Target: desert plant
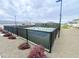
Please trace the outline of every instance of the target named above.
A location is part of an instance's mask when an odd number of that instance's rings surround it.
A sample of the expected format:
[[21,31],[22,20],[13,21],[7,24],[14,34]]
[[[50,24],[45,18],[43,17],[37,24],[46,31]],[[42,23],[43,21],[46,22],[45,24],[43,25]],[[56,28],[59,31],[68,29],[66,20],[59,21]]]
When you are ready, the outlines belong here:
[[47,57],[44,52],[45,52],[44,47],[41,45],[35,45],[32,49],[29,55],[28,54],[28,58],[46,58]]
[[67,24],[62,25],[62,28],[65,29],[70,29],[68,28],[72,27]]
[[7,38],[9,39],[16,39],[16,37],[12,35]]
[[12,34],[10,33],[6,33],[2,36],[7,37],[12,36]]
[[4,34],[8,33],[8,32],[4,30],[0,31]]
[[29,49],[30,47],[30,45],[26,42],[24,43],[22,43],[18,48],[22,50]]
[[4,29],[0,28],[0,32],[4,31],[2,30]]

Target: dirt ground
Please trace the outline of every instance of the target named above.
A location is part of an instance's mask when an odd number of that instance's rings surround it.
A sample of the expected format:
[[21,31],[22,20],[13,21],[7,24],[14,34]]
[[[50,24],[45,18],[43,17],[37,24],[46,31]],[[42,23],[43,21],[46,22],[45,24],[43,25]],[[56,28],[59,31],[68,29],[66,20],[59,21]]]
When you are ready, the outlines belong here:
[[[50,53],[46,52],[46,55],[50,58],[68,58],[69,57],[70,58],[77,57],[75,58],[79,57],[79,29],[73,28],[69,29],[62,29],[61,32],[61,37],[56,39],[53,46],[52,51],[52,53]],[[27,40],[22,39],[24,38],[19,37],[18,36],[16,40],[10,40],[6,38],[8,37],[2,37],[0,34],[0,56],[4,58],[26,58],[30,51],[33,46],[34,45],[30,44],[31,46],[31,48],[29,49],[23,50],[19,50],[18,47],[21,43],[25,42]]]
[[59,39],[57,38],[52,49],[52,54],[48,54],[49,57],[60,58],[74,58],[75,56],[75,58],[79,57],[79,29],[75,28],[70,28],[72,29],[62,29],[61,32],[61,37]]

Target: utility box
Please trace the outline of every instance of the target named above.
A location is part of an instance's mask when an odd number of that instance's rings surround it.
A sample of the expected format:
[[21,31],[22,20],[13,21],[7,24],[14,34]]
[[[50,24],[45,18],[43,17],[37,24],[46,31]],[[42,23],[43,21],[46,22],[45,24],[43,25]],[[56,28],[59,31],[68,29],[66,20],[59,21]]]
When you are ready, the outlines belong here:
[[48,49],[50,53],[51,51],[51,49],[57,34],[57,32],[56,28],[51,28],[37,27],[31,27],[27,28],[24,29],[27,29],[28,33],[28,40],[29,40],[34,43],[42,45],[47,49]]

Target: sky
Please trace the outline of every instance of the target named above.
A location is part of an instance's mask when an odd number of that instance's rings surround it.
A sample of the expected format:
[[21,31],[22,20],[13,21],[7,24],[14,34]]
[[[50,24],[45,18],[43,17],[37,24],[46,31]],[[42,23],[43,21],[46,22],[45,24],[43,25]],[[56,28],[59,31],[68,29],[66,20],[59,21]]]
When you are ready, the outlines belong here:
[[[58,0],[0,0],[0,20],[10,20],[15,21],[15,17],[16,15],[16,20],[19,21],[26,22],[24,21],[39,22],[53,22],[51,21],[55,22],[59,22],[60,7],[60,1],[59,3],[55,2]],[[68,22],[74,20],[72,19],[76,19],[79,18],[79,0],[61,0],[63,1],[62,14],[62,23]]]

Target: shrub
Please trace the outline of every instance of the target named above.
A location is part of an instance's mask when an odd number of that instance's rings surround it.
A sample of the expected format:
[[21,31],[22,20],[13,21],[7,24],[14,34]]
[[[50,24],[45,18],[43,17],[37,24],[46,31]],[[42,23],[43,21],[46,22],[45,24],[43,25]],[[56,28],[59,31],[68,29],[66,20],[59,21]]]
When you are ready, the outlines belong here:
[[7,31],[3,30],[2,31],[3,34],[9,33]]
[[46,58],[47,57],[44,52],[45,51],[43,46],[39,45],[35,45],[32,49],[29,55],[28,54],[28,58]]
[[12,35],[7,38],[9,39],[16,39],[16,37]]
[[2,32],[4,30],[0,28],[0,32]]
[[65,29],[68,29],[72,26],[70,26],[66,24],[65,24],[61,27]]
[[7,37],[12,36],[12,34],[10,33],[6,33],[2,36]]
[[25,42],[26,43],[22,43],[18,48],[22,50],[29,49],[30,47],[30,45],[29,44]]

